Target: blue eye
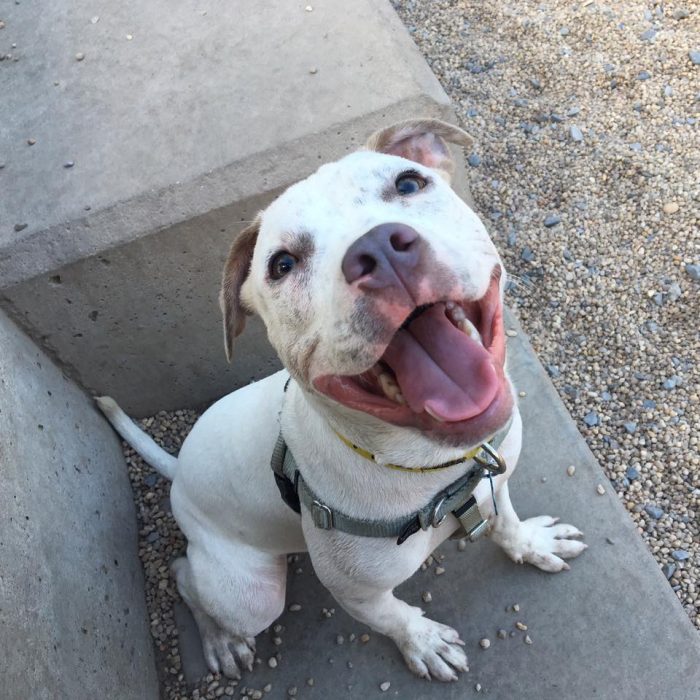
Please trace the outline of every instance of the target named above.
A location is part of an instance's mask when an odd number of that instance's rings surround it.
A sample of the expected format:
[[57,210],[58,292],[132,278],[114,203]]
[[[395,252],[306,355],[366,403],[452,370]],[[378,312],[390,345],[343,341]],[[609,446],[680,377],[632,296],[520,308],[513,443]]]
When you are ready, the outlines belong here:
[[398,193],[403,196],[413,194],[424,188],[427,184],[427,180],[415,172],[408,172],[400,175],[397,179],[395,185]]
[[271,279],[278,280],[288,274],[294,267],[297,262],[297,258],[285,251],[280,251],[271,258],[269,265],[269,275]]

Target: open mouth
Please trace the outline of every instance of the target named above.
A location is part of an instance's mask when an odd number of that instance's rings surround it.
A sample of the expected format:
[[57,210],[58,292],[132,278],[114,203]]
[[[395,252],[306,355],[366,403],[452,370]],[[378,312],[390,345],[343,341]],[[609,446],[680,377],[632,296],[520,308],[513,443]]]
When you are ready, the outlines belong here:
[[479,434],[497,430],[507,419],[512,407],[512,401],[504,374],[505,338],[499,290],[500,267],[493,274],[487,292],[479,300],[449,299],[419,306],[412,311],[397,330],[378,361],[365,372],[353,376],[329,375],[317,378],[314,383],[317,390],[346,406],[367,413],[390,423],[443,433],[467,433],[464,437],[481,438]]

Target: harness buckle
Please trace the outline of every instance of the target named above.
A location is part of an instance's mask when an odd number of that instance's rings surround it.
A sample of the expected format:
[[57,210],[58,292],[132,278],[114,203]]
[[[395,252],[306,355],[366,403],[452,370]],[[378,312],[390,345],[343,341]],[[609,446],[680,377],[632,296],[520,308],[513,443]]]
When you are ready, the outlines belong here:
[[499,475],[505,473],[507,467],[505,461],[499,452],[487,442],[480,444],[480,450],[473,458],[475,462],[492,474]]
[[447,497],[442,497],[433,508],[431,516],[431,524],[434,529],[440,526],[447,516],[447,513],[440,513],[440,509],[441,509]]
[[312,518],[315,525],[318,528],[326,530],[333,529],[333,512],[328,506],[315,499],[312,504],[311,511]]

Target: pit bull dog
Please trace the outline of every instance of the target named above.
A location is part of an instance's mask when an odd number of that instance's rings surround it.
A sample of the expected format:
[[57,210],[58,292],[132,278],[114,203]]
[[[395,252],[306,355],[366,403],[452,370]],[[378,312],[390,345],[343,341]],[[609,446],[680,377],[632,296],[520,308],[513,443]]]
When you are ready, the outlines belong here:
[[230,394],[210,407],[195,424],[176,459],[161,449],[106,396],[96,401],[123,438],[171,482],[172,511],[188,542],[187,553],[172,566],[179,591],[197,619],[209,668],[233,678],[253,665],[255,636],[273,623],[285,608],[286,554],[308,550],[318,578],[352,617],[394,640],[410,669],[420,677],[451,681],[468,666],[459,633],[395,597],[392,590],[413,574],[440,543],[455,533],[474,537],[484,530],[513,559],[554,573],[569,568],[565,561],[586,549],[576,528],[546,515],[520,521],[510,502],[507,482],[515,467],[521,445],[521,420],[507,372],[502,300],[506,272],[481,220],[450,188],[453,163],[446,141],[469,147],[473,142],[465,132],[436,119],[402,121],[374,134],[363,149],[331,163],[285,191],[234,240],[224,271],[221,298],[228,357],[249,313],[259,314],[285,370]]

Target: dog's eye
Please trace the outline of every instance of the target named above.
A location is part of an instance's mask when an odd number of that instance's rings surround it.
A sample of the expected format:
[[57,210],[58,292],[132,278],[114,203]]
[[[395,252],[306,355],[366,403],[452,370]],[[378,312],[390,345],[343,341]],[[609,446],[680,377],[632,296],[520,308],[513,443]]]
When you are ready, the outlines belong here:
[[408,195],[413,194],[426,187],[428,181],[416,172],[408,172],[400,175],[397,179],[395,184],[397,192],[401,195]]
[[278,280],[288,274],[293,268],[297,262],[297,258],[285,251],[280,251],[271,258],[269,265],[269,274],[271,279]]

